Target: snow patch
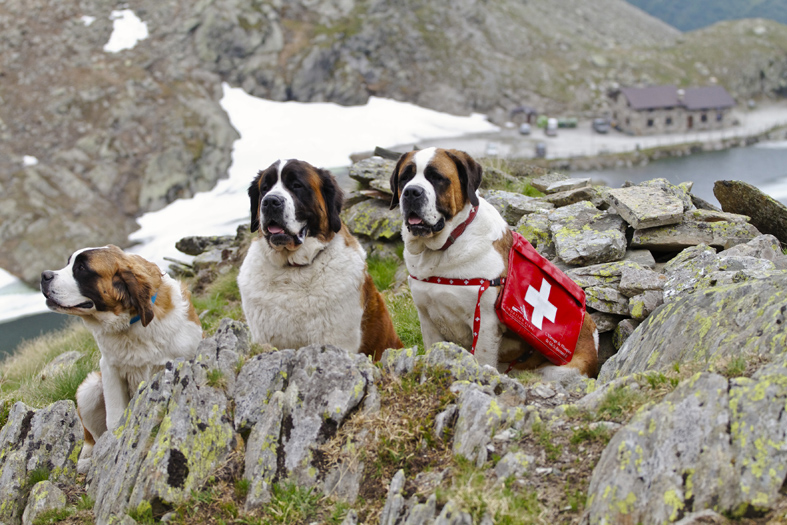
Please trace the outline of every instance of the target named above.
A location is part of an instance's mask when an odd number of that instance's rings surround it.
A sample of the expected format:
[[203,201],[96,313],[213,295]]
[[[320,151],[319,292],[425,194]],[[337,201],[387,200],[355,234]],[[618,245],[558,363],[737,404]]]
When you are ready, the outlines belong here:
[[128,9],[117,11],[112,11],[110,18],[113,22],[113,31],[108,42],[103,48],[105,52],[115,53],[127,49],[132,49],[140,40],[144,40],[149,36],[148,31],[147,24],[139,19],[133,11]]

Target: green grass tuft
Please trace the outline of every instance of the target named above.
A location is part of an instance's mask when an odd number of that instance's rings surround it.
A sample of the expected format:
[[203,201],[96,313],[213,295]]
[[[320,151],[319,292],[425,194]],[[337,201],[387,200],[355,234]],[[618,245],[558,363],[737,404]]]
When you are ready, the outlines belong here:
[[288,525],[292,523],[309,523],[313,517],[317,517],[320,506],[321,496],[311,488],[300,487],[291,483],[285,484],[273,484],[271,501],[266,507],[266,512],[270,517],[269,523],[273,524]]
[[28,485],[31,489],[33,487],[38,483],[44,481],[49,480],[50,474],[50,469],[44,467],[40,467],[33,470],[28,473]]
[[237,283],[238,268],[233,268],[227,273],[217,276],[215,280],[206,287],[204,293],[192,295],[192,301],[201,320],[203,328],[208,334],[214,334],[222,319],[227,317],[236,320],[244,320],[244,317],[240,300],[240,294]]
[[390,292],[385,294],[384,298],[396,332],[403,344],[405,348],[417,346],[421,352],[424,350],[423,340],[417,311],[408,287],[395,293]]
[[234,488],[235,496],[239,499],[244,500],[247,496],[249,492],[251,485],[250,480],[241,478],[235,481],[234,484]]
[[33,525],[44,525],[55,524],[70,518],[74,513],[73,508],[70,507],[58,508],[46,510],[33,519]]
[[380,291],[384,291],[390,289],[395,282],[396,274],[398,269],[402,263],[398,260],[392,257],[380,257],[375,255],[367,258],[367,265],[368,271],[371,276],[376,288]]
[[150,502],[144,500],[134,509],[130,509],[127,514],[139,524],[147,525],[151,525],[155,523],[155,520],[153,516],[153,510]]
[[541,421],[537,421],[532,428],[533,435],[538,445],[544,448],[547,458],[551,461],[557,460],[563,452],[563,447],[559,444],[555,443],[555,438],[552,432],[548,429],[546,424]]
[[601,402],[597,411],[597,416],[600,418],[619,421],[627,415],[632,413],[641,406],[645,404],[648,400],[645,394],[641,391],[623,386],[624,387],[613,388],[607,393]]
[[208,386],[215,388],[222,389],[226,388],[227,384],[227,380],[224,373],[221,369],[209,369],[206,373],[207,382]]

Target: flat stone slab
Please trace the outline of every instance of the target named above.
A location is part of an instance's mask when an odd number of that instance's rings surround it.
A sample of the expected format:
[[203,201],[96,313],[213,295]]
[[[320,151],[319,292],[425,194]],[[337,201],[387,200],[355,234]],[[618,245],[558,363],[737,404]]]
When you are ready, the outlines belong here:
[[610,190],[604,194],[606,202],[615,208],[622,217],[635,229],[643,229],[680,223],[683,219],[684,209],[684,202],[665,188],[657,186],[634,186]]
[[760,232],[774,235],[782,243],[787,242],[787,207],[761,191],[752,185],[741,181],[716,181],[714,185],[714,194],[721,204],[722,210],[726,212],[746,215],[751,218],[751,222]]
[[574,190],[590,186],[591,178],[571,178],[555,182],[549,185],[543,192],[547,194],[551,194],[566,191]]
[[676,251],[701,244],[705,244],[719,248],[726,248],[748,242],[761,234],[753,225],[746,223],[735,223],[726,221],[708,222],[697,222],[688,217],[694,212],[688,212],[684,221],[679,224],[674,224],[647,229],[635,230],[630,244],[631,248],[645,248],[656,251]]
[[394,239],[400,235],[402,224],[401,214],[398,209],[390,210],[388,204],[379,200],[371,199],[359,203],[348,209],[343,210],[341,214],[342,219],[353,234],[367,236],[373,239]]
[[503,217],[509,225],[516,225],[524,215],[547,211],[553,209],[554,205],[546,203],[532,197],[517,193],[499,190],[486,190],[483,196]]
[[565,180],[569,178],[566,174],[561,173],[557,172],[552,172],[545,175],[540,176],[532,180],[530,184],[535,188],[542,192],[546,192],[546,189],[551,185],[557,182]]

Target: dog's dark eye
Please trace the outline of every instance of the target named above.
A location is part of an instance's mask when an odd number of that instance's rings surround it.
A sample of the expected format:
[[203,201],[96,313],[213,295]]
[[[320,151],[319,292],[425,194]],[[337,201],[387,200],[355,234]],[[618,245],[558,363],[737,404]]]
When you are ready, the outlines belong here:
[[297,190],[301,189],[303,188],[303,184],[296,180],[291,183],[291,185],[292,189]]
[[80,272],[82,272],[86,271],[86,267],[84,263],[81,262],[76,265],[76,270]]

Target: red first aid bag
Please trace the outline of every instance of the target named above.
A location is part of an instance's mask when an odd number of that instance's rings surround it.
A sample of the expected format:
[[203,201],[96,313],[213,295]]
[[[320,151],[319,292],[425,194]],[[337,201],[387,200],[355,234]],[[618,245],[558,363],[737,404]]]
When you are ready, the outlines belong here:
[[571,361],[585,316],[585,291],[550,262],[539,254],[526,239],[514,231],[514,242],[509,255],[508,273],[503,290],[496,303],[496,310],[499,320],[555,365],[562,365]]

